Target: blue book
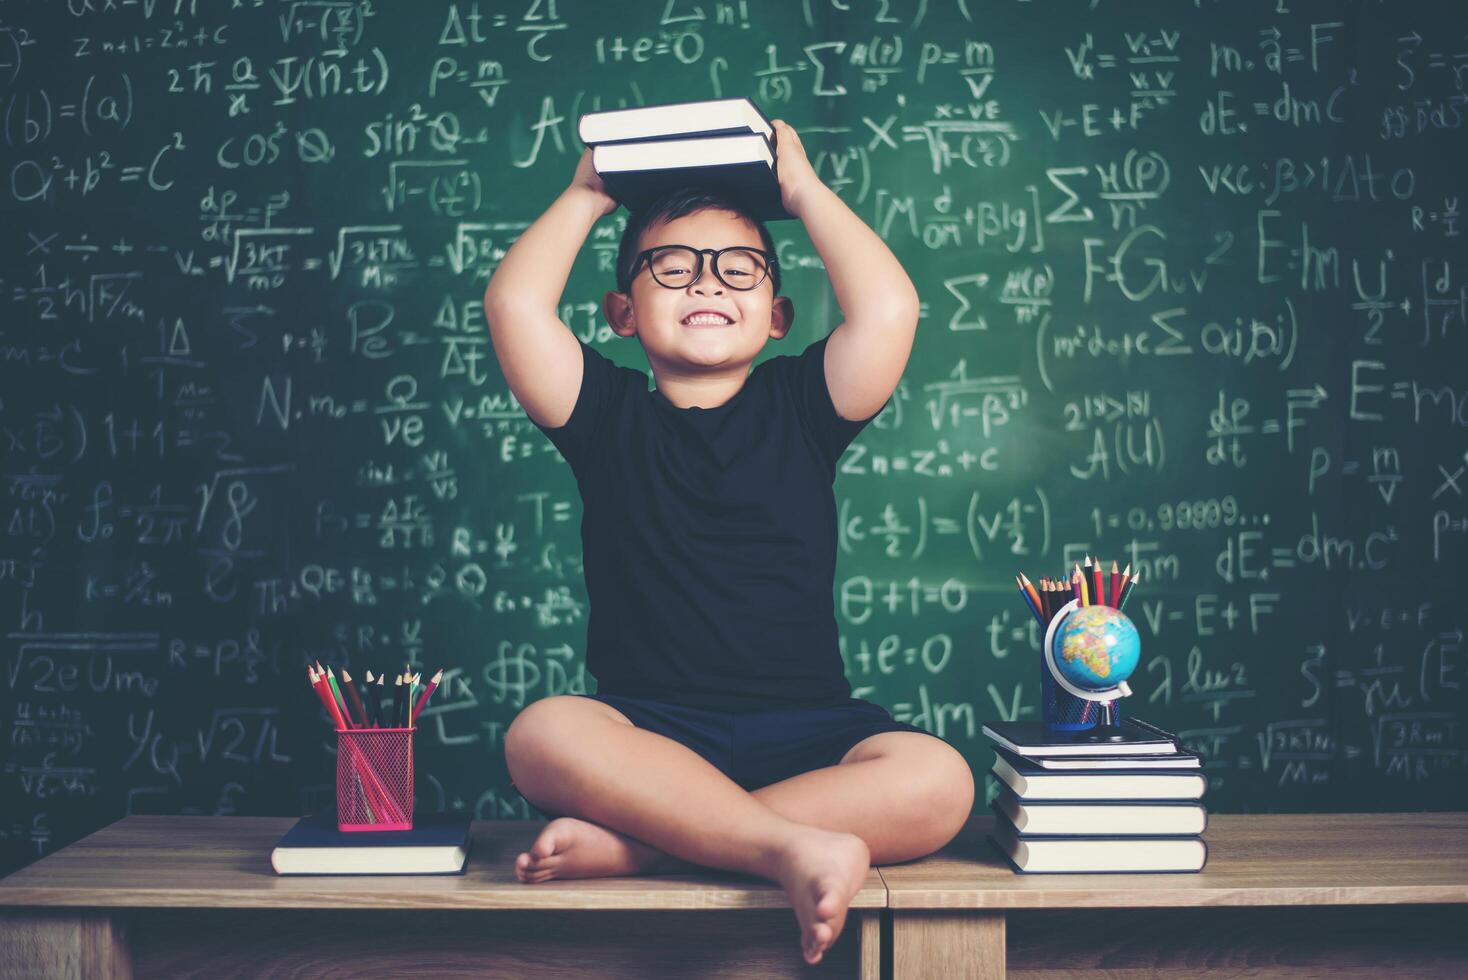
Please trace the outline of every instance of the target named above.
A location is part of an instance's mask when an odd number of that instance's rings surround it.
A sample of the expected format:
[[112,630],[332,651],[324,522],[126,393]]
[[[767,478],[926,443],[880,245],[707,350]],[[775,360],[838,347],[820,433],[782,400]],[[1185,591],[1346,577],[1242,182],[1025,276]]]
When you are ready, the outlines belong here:
[[334,813],[328,812],[301,818],[280,840],[271,853],[272,867],[280,875],[314,874],[323,875],[462,874],[466,867],[472,839],[470,832],[471,817],[467,814],[432,814],[415,817],[413,829],[404,831],[338,831]]

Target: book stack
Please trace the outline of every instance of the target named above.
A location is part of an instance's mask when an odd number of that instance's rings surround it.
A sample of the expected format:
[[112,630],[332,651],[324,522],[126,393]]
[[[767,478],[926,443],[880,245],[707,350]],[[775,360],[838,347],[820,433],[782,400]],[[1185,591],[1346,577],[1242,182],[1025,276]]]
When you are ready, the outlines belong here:
[[782,205],[777,176],[774,128],[763,112],[748,98],[680,102],[583,114],[578,123],[578,133],[584,145],[592,148],[592,163],[610,195],[630,211],[638,210],[660,194],[679,186],[698,186],[740,198],[761,221],[793,218]]
[[1043,722],[990,722],[981,731],[994,742],[996,757],[991,772],[1000,783],[1000,795],[990,804],[996,817],[990,841],[1019,873],[1200,872],[1208,850],[1202,835],[1208,818],[1202,799],[1208,784],[1198,755],[1181,747],[1175,736],[1130,716],[1119,723],[1125,739],[1106,743],[1088,742],[1084,733],[1051,732]]

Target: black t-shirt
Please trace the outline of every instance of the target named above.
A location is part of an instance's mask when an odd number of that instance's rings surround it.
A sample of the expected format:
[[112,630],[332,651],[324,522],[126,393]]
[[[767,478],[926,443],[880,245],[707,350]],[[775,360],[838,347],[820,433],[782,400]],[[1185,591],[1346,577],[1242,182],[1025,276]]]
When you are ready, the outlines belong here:
[[585,579],[590,602],[586,662],[602,693],[657,698],[695,706],[740,711],[849,698],[850,692],[839,650],[833,595],[837,518],[832,487],[838,458],[870,418],[854,422],[838,416],[825,383],[823,337],[797,355],[778,355],[756,365],[732,399],[716,408],[679,408],[649,386],[646,373],[618,366],[582,341],[583,381],[572,415],[561,428],[539,426],[571,466],[583,499],[582,536]]

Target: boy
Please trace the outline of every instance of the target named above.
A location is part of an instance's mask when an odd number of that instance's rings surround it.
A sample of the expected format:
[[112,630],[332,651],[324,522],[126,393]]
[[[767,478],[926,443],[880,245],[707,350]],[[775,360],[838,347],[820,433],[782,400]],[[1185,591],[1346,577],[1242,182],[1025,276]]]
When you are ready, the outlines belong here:
[[499,363],[516,398],[570,464],[584,500],[582,535],[590,607],[587,657],[598,695],[547,697],[521,710],[505,736],[506,761],[518,791],[540,810],[557,814],[515,864],[522,882],[714,866],[773,879],[785,888],[801,925],[804,959],[815,964],[836,939],[869,866],[915,859],[951,841],[971,812],[974,788],[969,765],[948,743],[849,695],[834,620],[835,468],[841,452],[886,403],[906,365],[919,315],[915,288],[885,244],[816,176],[794,129],[775,119],[780,194],[788,211],[803,221],[829,273],[847,322],[797,356],[774,357],[748,371],[767,340],[785,338],[795,315],[790,298],[778,296],[779,272],[769,234],[737,201],[679,188],[629,218],[617,262],[617,291],[606,293],[603,310],[614,332],[640,341],[657,384],[650,392],[643,373],[618,367],[574,336],[554,314],[578,248],[597,219],[617,209],[583,152],[571,185],[508,251],[485,293],[485,309]]

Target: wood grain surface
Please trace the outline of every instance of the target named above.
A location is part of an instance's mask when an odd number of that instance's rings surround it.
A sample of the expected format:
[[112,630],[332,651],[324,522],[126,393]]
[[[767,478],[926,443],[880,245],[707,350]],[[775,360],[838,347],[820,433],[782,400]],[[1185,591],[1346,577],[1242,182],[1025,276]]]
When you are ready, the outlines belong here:
[[[467,871],[461,876],[278,876],[269,864],[270,851],[296,818],[240,817],[129,816],[0,880],[0,906],[401,909],[611,909],[615,910],[791,908],[781,887],[754,876],[711,870],[705,873],[555,881],[529,885],[515,879],[514,856],[527,849],[544,824],[538,821],[476,821]],[[855,909],[884,907],[886,892],[875,868],[850,905]]]
[[878,868],[888,891],[888,906],[894,909],[1260,906],[1277,905],[1348,905],[1468,902],[1468,812],[1421,813],[1281,814],[1210,815],[1203,837],[1208,849],[1206,866],[1198,873],[1138,874],[1018,874],[985,838],[994,816],[973,817],[953,843],[923,860]]

